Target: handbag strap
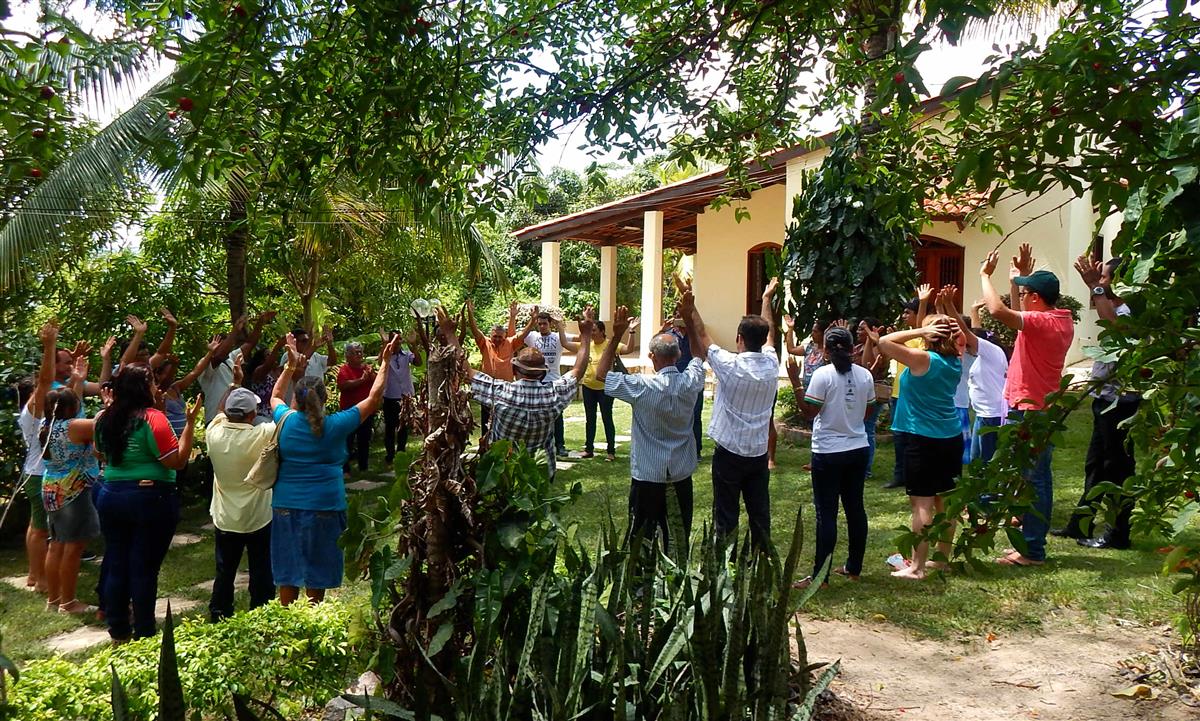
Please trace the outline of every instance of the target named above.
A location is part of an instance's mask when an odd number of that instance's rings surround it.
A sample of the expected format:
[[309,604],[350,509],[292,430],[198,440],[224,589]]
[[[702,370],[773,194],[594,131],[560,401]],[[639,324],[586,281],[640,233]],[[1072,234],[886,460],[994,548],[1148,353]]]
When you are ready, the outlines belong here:
[[282,418],[281,418],[274,431],[273,444],[276,448],[276,452],[279,453],[279,439],[284,424],[291,415],[297,412],[295,409],[289,409]]

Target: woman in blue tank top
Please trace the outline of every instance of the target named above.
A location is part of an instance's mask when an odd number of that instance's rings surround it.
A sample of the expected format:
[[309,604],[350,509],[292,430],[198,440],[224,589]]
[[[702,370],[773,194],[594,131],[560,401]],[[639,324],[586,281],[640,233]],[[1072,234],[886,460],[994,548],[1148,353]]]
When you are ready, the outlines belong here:
[[[962,438],[959,418],[955,404],[955,394],[961,375],[961,364],[955,339],[956,328],[948,315],[927,315],[920,328],[891,333],[881,338],[872,330],[871,340],[877,343],[879,353],[906,366],[899,380],[903,389],[894,412],[892,430],[909,434],[897,462],[903,464],[906,489],[912,512],[911,527],[914,533],[921,533],[944,508],[942,494],[953,489],[961,472]],[[914,549],[912,562],[906,567],[893,573],[897,578],[924,579],[928,557],[928,543],[921,543]],[[952,535],[948,535],[937,544],[939,552],[948,560]],[[923,339],[925,347],[913,348],[903,344],[915,338]]]

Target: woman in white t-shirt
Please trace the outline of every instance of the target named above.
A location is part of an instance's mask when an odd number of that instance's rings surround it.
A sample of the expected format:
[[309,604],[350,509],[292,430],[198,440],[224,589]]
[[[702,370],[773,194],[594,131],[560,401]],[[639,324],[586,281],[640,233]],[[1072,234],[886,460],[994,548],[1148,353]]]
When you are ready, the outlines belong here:
[[812,482],[816,521],[816,549],[813,574],[797,583],[797,587],[805,587],[817,579],[823,585],[828,584],[828,564],[837,540],[837,517],[839,500],[847,515],[848,553],[846,564],[834,569],[835,573],[857,581],[861,573],[867,540],[868,522],[863,499],[864,487],[870,452],[864,420],[875,401],[874,379],[870,371],[852,362],[854,339],[847,328],[835,326],[827,329],[824,335],[824,351],[829,363],[815,370],[805,388],[796,363],[789,358],[788,370],[795,392],[805,394],[798,406],[805,417],[813,421],[812,448]]

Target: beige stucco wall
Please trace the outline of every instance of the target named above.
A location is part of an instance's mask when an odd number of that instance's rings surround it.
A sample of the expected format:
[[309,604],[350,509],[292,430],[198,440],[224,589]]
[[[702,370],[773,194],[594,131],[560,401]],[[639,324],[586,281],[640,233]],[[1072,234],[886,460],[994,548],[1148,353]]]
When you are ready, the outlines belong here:
[[[785,225],[781,222],[786,194],[785,184],[777,184],[753,192],[748,200],[735,202],[716,211],[707,209],[697,217],[697,249],[694,260],[693,283],[697,306],[714,341],[725,348],[734,350],[737,326],[746,309],[747,251],[756,246],[768,242],[782,245]],[[751,215],[739,224],[734,218],[738,207],[748,210]]]

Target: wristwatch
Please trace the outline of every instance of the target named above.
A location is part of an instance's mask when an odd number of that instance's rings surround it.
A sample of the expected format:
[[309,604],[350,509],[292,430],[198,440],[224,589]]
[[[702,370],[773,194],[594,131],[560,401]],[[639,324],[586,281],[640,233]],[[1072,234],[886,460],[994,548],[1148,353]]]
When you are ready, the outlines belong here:
[[1091,293],[1094,296],[1101,296],[1105,295],[1105,288],[1101,286],[1096,286],[1092,288]]

